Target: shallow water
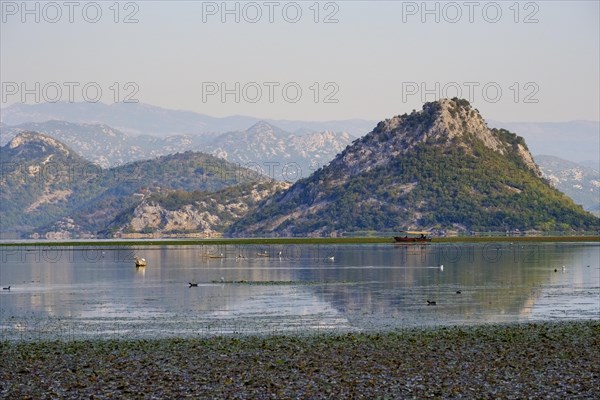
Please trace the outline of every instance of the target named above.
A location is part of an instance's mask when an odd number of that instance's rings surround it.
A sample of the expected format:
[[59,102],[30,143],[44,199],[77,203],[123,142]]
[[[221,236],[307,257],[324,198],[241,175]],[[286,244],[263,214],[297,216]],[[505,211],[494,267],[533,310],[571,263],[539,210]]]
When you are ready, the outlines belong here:
[[[600,245],[592,243],[557,243],[529,244],[489,243],[478,244],[380,245],[164,246],[65,247],[25,246],[1,249],[0,283],[12,289],[0,292],[0,339],[18,340],[190,336],[220,334],[254,334],[362,331],[396,329],[405,327],[552,320],[600,319]],[[146,257],[148,267],[135,268],[133,255]],[[188,282],[198,283],[198,287],[188,287]]]

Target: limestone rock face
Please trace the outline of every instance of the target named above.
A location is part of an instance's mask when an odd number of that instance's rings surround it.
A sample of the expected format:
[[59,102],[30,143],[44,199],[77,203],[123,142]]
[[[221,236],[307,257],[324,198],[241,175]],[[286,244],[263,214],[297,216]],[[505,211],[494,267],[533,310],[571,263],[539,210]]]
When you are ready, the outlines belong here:
[[174,207],[167,207],[169,201],[181,194],[175,193],[152,197],[141,202],[134,210],[130,222],[120,230],[128,232],[179,233],[193,232],[208,235],[222,233],[224,229],[250,212],[262,200],[281,190],[287,189],[290,185],[284,182],[271,181],[258,183],[246,184],[214,193],[197,193],[184,204]]

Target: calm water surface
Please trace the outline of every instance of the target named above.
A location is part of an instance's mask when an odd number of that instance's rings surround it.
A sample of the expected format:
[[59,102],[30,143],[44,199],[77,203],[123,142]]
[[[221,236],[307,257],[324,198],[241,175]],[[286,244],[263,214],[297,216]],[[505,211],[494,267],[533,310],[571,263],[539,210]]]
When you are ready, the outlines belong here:
[[[591,243],[561,243],[527,244],[491,243],[482,244],[379,245],[166,246],[64,247],[24,246],[1,249],[0,279],[1,285],[12,289],[0,292],[0,339],[17,340],[189,336],[220,334],[254,334],[386,330],[404,327],[551,320],[600,319],[600,245]],[[145,256],[149,265],[144,268],[134,268],[133,255]],[[198,283],[198,287],[188,287],[189,282]]]

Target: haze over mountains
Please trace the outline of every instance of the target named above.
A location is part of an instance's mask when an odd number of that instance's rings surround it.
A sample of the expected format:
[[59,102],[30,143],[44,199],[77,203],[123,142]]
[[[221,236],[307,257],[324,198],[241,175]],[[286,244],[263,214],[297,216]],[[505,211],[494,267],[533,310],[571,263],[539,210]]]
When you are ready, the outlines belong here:
[[533,155],[551,155],[578,163],[591,161],[597,168],[600,163],[600,121],[542,122],[504,122],[490,121],[490,127],[503,128],[517,133],[525,138]]
[[355,138],[344,132],[337,133],[329,131],[300,134],[291,134],[266,122],[261,121],[244,131],[226,133],[218,136],[205,147],[206,151],[218,157],[249,167],[255,164],[263,169],[264,173],[275,179],[292,182],[309,176],[312,172],[325,165],[330,161]]
[[[140,103],[120,103],[109,105],[101,103],[78,103],[56,102],[58,103],[16,104],[0,109],[0,127],[7,135],[0,131],[0,145],[6,144],[10,138],[6,125],[17,125],[35,122],[40,123],[53,120],[64,121],[78,124],[107,125],[110,129],[130,136],[147,135],[163,138],[173,136],[168,142],[161,142],[156,138],[155,148],[174,142],[173,149],[179,141],[182,146],[188,141],[190,146],[200,146],[213,139],[215,134],[246,130],[255,124],[262,121],[296,135],[325,131],[338,133],[345,132],[354,137],[360,137],[372,130],[378,121],[357,119],[337,121],[297,121],[273,120],[242,116],[233,116],[218,118],[189,111],[171,110]],[[488,121],[490,127],[503,128],[517,133],[525,138],[533,155],[550,155],[578,163],[589,161],[595,165],[600,164],[600,121],[540,122],[510,122]],[[142,137],[139,142],[152,141],[147,137]],[[153,151],[143,150],[147,155],[151,155]],[[65,138],[53,136],[61,141]],[[45,133],[52,134],[47,129]]]
[[596,169],[572,162],[556,157],[543,155],[534,157],[545,178],[555,187],[570,197],[578,204],[583,205],[586,210],[593,212],[600,217],[600,172]]
[[293,181],[307,176],[315,170],[329,162],[335,155],[349,144],[355,138],[346,132],[309,132],[298,134],[289,133],[264,121],[259,121],[248,129],[220,134],[207,134],[197,135],[185,134],[162,137],[147,135],[131,136],[105,125],[76,123],[54,120],[40,123],[25,123],[13,126],[4,125],[0,127],[0,145],[4,145],[21,132],[39,132],[52,137],[67,145],[84,158],[104,168],[113,167],[134,161],[154,158],[159,156],[188,151],[201,151],[259,171],[276,179],[284,181]]
[[70,147],[80,155],[103,168],[107,168],[124,164],[128,162],[153,158],[163,155],[172,154],[200,148],[208,136],[188,135],[174,135],[164,138],[145,134],[134,136],[126,134],[105,124],[96,124],[78,123],[56,120],[41,122],[30,122],[12,126],[4,125],[0,127],[0,146],[5,145],[21,132],[35,132],[42,133],[60,141]]
[[234,131],[242,131],[259,122],[264,121],[277,126],[291,133],[301,133],[321,131],[347,132],[351,135],[357,137],[372,129],[376,121],[362,120],[358,119],[337,121],[304,121],[274,120],[243,116],[213,117],[189,111],[171,110],[141,103],[118,103],[109,105],[102,103],[79,103],[57,102],[56,103],[24,104],[14,104],[1,110],[0,117],[0,122],[9,125],[15,125],[31,122],[43,122],[51,120],[59,120],[77,123],[96,124],[105,124],[129,134],[145,134],[159,136],[165,136],[177,134],[191,134],[222,133]]
[[[2,120],[16,122],[25,120],[42,122],[24,122],[17,125],[0,124],[0,146],[4,145],[20,132],[33,131],[47,134],[72,148],[76,153],[104,168],[108,168],[134,161],[154,158],[159,156],[192,150],[205,152],[260,171],[276,179],[292,182],[306,177],[318,168],[325,165],[354,139],[350,132],[360,132],[358,138],[377,124],[373,121],[340,121],[335,124],[312,122],[276,121],[278,125],[245,117],[213,118],[194,113],[168,110],[142,104],[129,104],[113,105],[81,103],[57,103],[53,104],[15,105],[2,110]],[[560,190],[566,193],[587,210],[598,212],[600,199],[595,195],[598,189],[596,182],[600,181],[600,126],[598,122],[578,121],[559,123],[506,123],[491,121],[490,127],[505,128],[524,136],[543,174]],[[584,160],[576,167],[583,171],[586,178],[581,182],[572,180],[579,176],[571,174],[573,160]],[[108,121],[125,126],[123,131],[102,123],[69,122],[67,118],[79,121]],[[239,126],[245,123],[252,124],[231,132],[215,133],[220,129]],[[327,125],[346,128],[343,132],[318,130]],[[144,129],[160,136],[144,133],[134,135],[125,132],[138,132]],[[555,160],[548,165],[553,156],[565,160],[557,164]],[[297,129],[295,134],[285,130],[282,126]],[[175,130],[189,133],[168,134]],[[46,121],[47,117],[62,119]],[[207,127],[216,132],[206,132]],[[317,129],[311,132],[310,125]],[[566,178],[570,173],[573,179]]]
[[[145,105],[135,105],[134,119],[120,107],[79,105],[81,113],[67,107],[74,104],[14,106],[2,111],[2,119],[12,121],[29,118],[69,117],[92,121],[103,116],[126,126],[127,133],[106,124],[55,120],[14,125],[0,124],[0,143],[5,145],[2,149],[2,231],[12,230],[21,234],[56,232],[74,235],[128,233],[228,233],[236,235],[265,234],[328,234],[371,229],[378,230],[412,226],[455,230],[524,229],[565,229],[573,221],[575,229],[588,226],[580,212],[539,180],[540,170],[551,183],[591,211],[600,211],[598,172],[557,158],[538,156],[540,169],[535,165],[521,138],[502,130],[489,130],[477,112],[464,101],[456,99],[426,104],[422,112],[395,118],[387,130],[380,128],[391,120],[379,123],[373,132],[356,140],[347,132],[312,130],[290,123],[298,129],[293,133],[265,121],[254,121],[250,127],[223,133],[171,133],[179,129],[206,129],[200,114],[175,112]],[[498,154],[511,160],[510,168],[517,168],[517,185],[507,184],[499,189],[480,162],[473,163],[472,155],[456,152],[466,145],[478,147],[476,138],[495,152],[479,149],[499,178],[507,177],[506,171],[498,169]],[[451,210],[446,202],[448,196],[465,197],[465,189],[445,188],[441,176],[451,177],[464,187],[482,185],[481,194],[496,205],[464,202],[462,211]],[[528,213],[505,194],[506,186],[530,200],[534,193],[542,197],[532,204],[545,204],[545,212],[554,209],[566,214],[560,218]],[[594,141],[593,125],[577,122],[582,129],[577,144],[588,149]],[[268,178],[293,182],[306,177],[319,168],[318,173],[301,181],[284,195],[289,201],[281,202],[275,193],[287,188],[285,184],[270,182]],[[130,133],[148,126],[147,120],[163,120],[153,132],[163,136]],[[487,216],[489,209],[509,204],[514,214]],[[465,165],[478,173],[465,181],[453,175]],[[127,183],[110,177],[134,174],[136,181]],[[457,145],[452,151],[436,142],[448,140]],[[272,217],[295,221],[292,225],[275,223]],[[56,166],[77,165],[79,169],[57,171]],[[479,211],[482,217],[476,220],[467,212],[468,208]],[[305,218],[307,213],[318,216],[321,226]],[[214,126],[232,126],[246,117],[220,125],[208,118]],[[174,123],[177,129],[167,129],[168,120],[188,119]],[[437,132],[429,133],[426,120],[437,126]],[[236,181],[236,171],[246,171],[244,180]],[[521,176],[524,164],[535,176]],[[549,137],[561,144],[561,135],[555,132]],[[352,169],[348,157],[361,161]],[[347,128],[356,121],[338,121]],[[444,118],[435,115],[438,105]],[[206,170],[217,165],[220,172]],[[418,176],[429,170],[429,177]],[[564,217],[571,222],[559,222]]]

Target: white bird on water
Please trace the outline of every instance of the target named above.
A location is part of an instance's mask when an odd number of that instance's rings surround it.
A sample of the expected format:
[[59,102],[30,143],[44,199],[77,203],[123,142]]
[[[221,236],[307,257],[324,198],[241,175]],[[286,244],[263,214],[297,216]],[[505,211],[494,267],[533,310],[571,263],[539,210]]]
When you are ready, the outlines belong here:
[[147,263],[145,259],[146,258],[141,258],[137,256],[134,257],[136,267],[144,267],[148,264]]
[[334,261],[335,259],[335,257],[333,256],[331,256],[327,258],[331,261]]
[[443,271],[444,267],[442,263],[439,267],[441,271]]

